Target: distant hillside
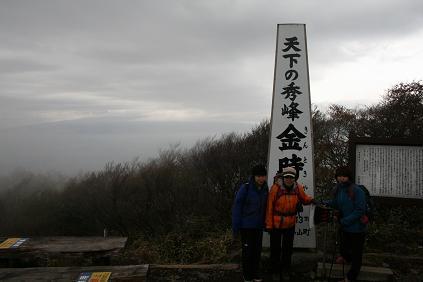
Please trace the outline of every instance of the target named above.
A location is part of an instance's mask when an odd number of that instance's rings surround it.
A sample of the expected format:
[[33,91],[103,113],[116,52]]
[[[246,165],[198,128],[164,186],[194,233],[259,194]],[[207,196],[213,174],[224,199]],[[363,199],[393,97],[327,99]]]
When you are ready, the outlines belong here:
[[[64,185],[62,179],[49,176],[19,175],[0,184],[0,233],[4,236],[20,234],[27,236],[50,235],[102,235],[105,228],[112,234],[129,236],[141,249],[145,249],[144,240],[151,240],[159,245],[149,245],[174,251],[164,254],[161,259],[168,261],[174,259],[178,261],[201,259],[195,244],[207,245],[206,240],[213,240],[215,246],[222,244],[220,249],[216,247],[214,257],[220,257],[230,237],[227,232],[230,227],[230,213],[234,194],[240,183],[247,180],[252,165],[259,163],[266,164],[269,133],[269,121],[264,121],[244,134],[232,133],[199,141],[189,149],[174,147],[160,152],[158,157],[145,161],[135,161],[131,163],[109,163],[101,170],[84,174],[68,180]],[[377,137],[423,138],[423,85],[419,82],[407,84],[400,84],[393,87],[379,104],[363,109],[355,110],[336,105],[330,106],[327,112],[313,111],[316,193],[317,198],[324,197],[332,187],[334,168],[348,163],[348,139],[350,135]],[[400,217],[405,223],[413,219],[404,219],[404,210],[390,210],[385,219]],[[403,231],[416,235],[420,230],[418,225],[416,231]],[[191,242],[190,248],[183,247],[186,242]],[[383,225],[385,231],[390,225]]]

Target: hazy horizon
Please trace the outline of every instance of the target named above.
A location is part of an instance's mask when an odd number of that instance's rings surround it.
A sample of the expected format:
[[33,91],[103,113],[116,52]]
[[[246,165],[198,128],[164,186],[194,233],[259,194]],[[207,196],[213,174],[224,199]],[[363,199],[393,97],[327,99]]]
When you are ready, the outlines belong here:
[[0,1],[0,176],[9,174],[18,168],[36,172],[56,171],[73,175],[80,172],[102,169],[107,162],[127,162],[139,157],[142,161],[157,156],[159,151],[176,143],[186,149],[202,139],[230,132],[246,132],[263,120],[270,118],[277,23],[306,23],[312,103],[325,110],[332,103],[353,107],[377,103],[389,88],[398,83],[421,80],[420,64],[423,60],[423,2],[415,0],[397,1],[318,1],[228,1],[108,1],[16,0]]

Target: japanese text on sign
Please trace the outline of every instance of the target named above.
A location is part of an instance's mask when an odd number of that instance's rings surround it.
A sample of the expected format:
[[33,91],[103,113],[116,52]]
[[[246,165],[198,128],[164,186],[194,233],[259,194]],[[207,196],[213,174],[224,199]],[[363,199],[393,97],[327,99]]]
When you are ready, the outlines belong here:
[[355,158],[356,162],[356,182],[365,186],[375,196],[410,198],[423,199],[423,146],[405,146],[383,145],[357,145]]
[[[281,172],[283,168],[290,166],[295,167],[298,173],[298,182],[304,185],[306,193],[313,196],[314,192],[314,183],[312,142],[311,113],[307,53],[305,30],[305,25],[299,24],[291,24],[287,25],[278,25],[277,46],[272,110],[271,131],[269,151],[268,179],[273,179],[275,174]],[[294,245],[298,247],[311,248],[315,247],[315,236],[314,229],[309,229],[308,219],[309,215],[309,208],[305,207],[304,212],[297,218],[296,234]]]

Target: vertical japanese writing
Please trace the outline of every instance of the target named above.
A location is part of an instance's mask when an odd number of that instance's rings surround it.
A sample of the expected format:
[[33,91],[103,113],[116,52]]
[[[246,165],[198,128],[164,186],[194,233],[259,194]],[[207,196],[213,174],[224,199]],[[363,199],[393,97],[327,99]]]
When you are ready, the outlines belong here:
[[[313,196],[314,192],[313,173],[312,135],[309,84],[308,78],[307,51],[305,31],[305,26],[298,24],[288,25],[278,25],[277,45],[272,113],[272,122],[269,155],[269,178],[273,179],[274,175],[286,167],[291,166],[295,167],[298,173],[298,182],[303,184],[309,195]],[[295,237],[294,246],[309,247],[315,247],[315,230],[308,231],[309,223],[304,219],[308,214],[309,210],[306,206],[302,217],[298,223]]]
[[379,196],[410,198],[423,198],[423,146],[417,146],[374,145],[361,145],[356,147],[356,177],[357,183],[365,185],[372,194]]
[[[301,58],[301,52],[300,43],[297,36],[283,38],[282,57],[284,59],[289,67],[283,75],[286,85],[282,87],[282,92],[280,93],[285,101],[286,101],[281,109],[282,116],[293,121],[300,118],[303,112],[300,108],[303,106],[296,102],[298,96],[303,94],[300,86],[295,83],[300,78],[300,74],[296,68],[298,63]],[[306,142],[301,141],[307,137],[307,129],[303,132],[297,129],[293,123],[289,123],[288,125],[276,138],[280,140],[281,144],[279,148],[282,152],[291,150],[300,151],[304,148],[308,148]],[[305,157],[292,154],[279,159],[279,165],[278,172],[281,172],[284,167],[293,166],[299,171],[303,171],[303,176],[307,176],[307,172],[304,169],[304,163]]]

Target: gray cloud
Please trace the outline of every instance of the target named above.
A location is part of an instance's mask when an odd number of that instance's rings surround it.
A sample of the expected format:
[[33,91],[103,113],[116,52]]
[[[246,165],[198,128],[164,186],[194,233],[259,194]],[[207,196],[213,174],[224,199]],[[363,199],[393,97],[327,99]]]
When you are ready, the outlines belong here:
[[57,68],[51,65],[40,63],[35,61],[31,61],[31,59],[15,58],[0,58],[0,73],[4,75],[14,73],[36,72],[39,71],[52,71],[56,69],[58,69]]
[[[158,144],[164,140],[192,140],[228,130],[246,129],[245,124],[250,125],[270,116],[276,32],[276,23],[292,22],[307,23],[311,81],[313,100],[318,103],[328,101],[327,95],[336,95],[337,100],[349,99],[332,85],[332,81],[343,81],[350,74],[339,71],[335,78],[331,72],[357,62],[388,44],[410,39],[423,32],[422,1],[276,1],[164,1],[114,1],[16,0],[0,2],[0,131],[0,151],[8,157],[0,160],[0,167],[10,167],[16,164],[25,165],[23,151],[32,156],[29,167],[38,167],[42,158],[45,167],[55,167],[54,163],[60,162],[64,168],[72,162],[74,167],[91,168],[118,155],[122,159],[137,155],[138,143]],[[39,132],[43,132],[44,143],[55,150],[44,150],[30,145]],[[174,121],[185,122],[184,130],[174,131],[169,129],[166,124]],[[378,96],[388,87],[399,81],[389,80],[374,97]],[[97,153],[88,160],[83,154],[88,151]],[[357,92],[368,92],[362,84]],[[153,134],[156,128],[165,135]],[[206,123],[216,123],[220,126],[210,126]],[[148,153],[157,148],[148,147]],[[81,159],[74,160],[79,153]],[[102,155],[104,151],[113,153]]]
[[0,163],[0,175],[13,172],[13,168],[30,168],[36,171],[47,171],[52,169],[70,174],[74,174],[87,169],[95,170],[101,168],[108,162],[126,162],[138,157],[144,160],[156,156],[160,150],[165,149],[176,144],[181,144],[180,148],[187,148],[199,140],[199,135],[203,138],[217,136],[223,133],[235,131],[243,132],[251,128],[252,124],[242,123],[220,122],[150,122],[146,121],[140,122],[119,118],[91,118],[72,121],[49,123],[5,130],[0,130],[2,141],[0,152],[2,159]]

